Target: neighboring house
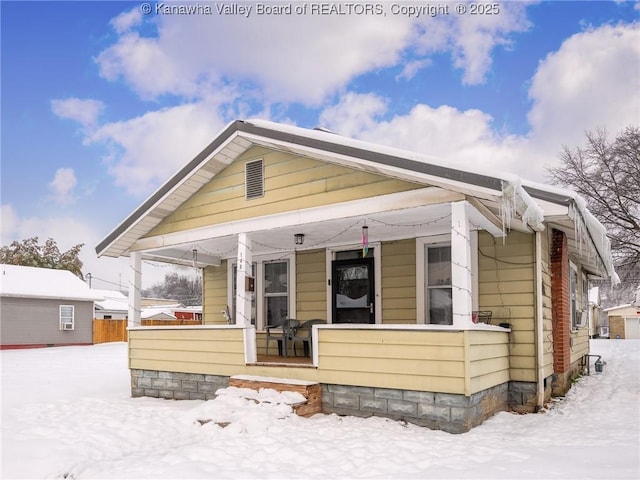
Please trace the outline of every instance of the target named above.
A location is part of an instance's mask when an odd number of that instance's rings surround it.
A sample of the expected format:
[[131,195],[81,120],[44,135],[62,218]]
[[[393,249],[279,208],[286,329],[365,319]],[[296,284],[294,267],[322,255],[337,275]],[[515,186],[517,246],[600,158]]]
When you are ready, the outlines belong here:
[[[331,133],[257,121],[235,121],[96,246],[99,256],[130,257],[130,284],[140,287],[142,258],[203,268],[203,326],[134,328],[128,331],[133,394],[174,398],[209,398],[234,375],[264,376],[321,383],[323,411],[359,415],[383,415],[453,432],[466,431],[500,410],[537,411],[552,394],[564,395],[589,358],[589,332],[587,319],[589,279],[607,277],[617,280],[605,231],[574,192],[526,182],[512,175],[462,170],[422,155],[357,141]],[[327,324],[313,326],[308,358],[266,356],[266,326],[286,319],[323,319]]]
[[608,316],[609,326],[609,339],[640,339],[640,307],[629,304],[609,308],[604,310]]
[[0,265],[0,326],[1,348],[25,348],[68,345],[92,345],[94,301],[104,298],[91,290],[84,282],[69,271],[11,265]]
[[127,319],[128,313],[128,297],[119,291],[107,290],[92,289],[96,294],[102,296],[104,300],[95,302],[95,312],[94,317],[97,319]]

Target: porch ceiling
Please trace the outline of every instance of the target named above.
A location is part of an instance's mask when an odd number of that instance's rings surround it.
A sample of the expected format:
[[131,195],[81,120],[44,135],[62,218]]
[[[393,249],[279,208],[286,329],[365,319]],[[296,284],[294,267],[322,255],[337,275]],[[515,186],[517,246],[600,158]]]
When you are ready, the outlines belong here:
[[[284,255],[297,251],[340,246],[362,248],[362,227],[367,224],[369,243],[419,237],[447,234],[451,233],[451,203],[440,203],[388,211],[317,221],[304,221],[304,215],[299,223],[269,228],[256,229],[247,233],[252,241],[252,251],[254,255]],[[197,262],[199,266],[216,265],[220,259],[235,258],[237,254],[237,237],[241,230],[231,233],[204,237],[201,232],[199,239],[195,237],[192,241],[143,250],[143,258],[187,265],[191,265],[194,259],[193,250],[197,251]],[[488,229],[495,235],[500,234],[500,230],[469,204],[469,221],[471,230]],[[304,242],[301,246],[294,243],[294,234],[304,234]]]

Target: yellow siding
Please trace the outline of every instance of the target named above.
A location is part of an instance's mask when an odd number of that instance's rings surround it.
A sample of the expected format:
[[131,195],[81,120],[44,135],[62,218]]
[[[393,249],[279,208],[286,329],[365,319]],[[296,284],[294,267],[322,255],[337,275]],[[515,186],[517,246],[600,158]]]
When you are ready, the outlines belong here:
[[[346,201],[411,190],[422,187],[421,185],[389,178],[286,153],[255,147],[248,150],[244,155],[227,167],[151,231],[147,237],[255,217],[258,211],[260,216],[337,203]],[[244,168],[245,162],[262,158],[264,162],[264,179],[265,193],[262,198],[245,200]]]
[[417,320],[416,305],[416,255],[415,238],[393,242],[383,242],[382,247],[382,256],[381,260],[382,282],[381,288],[382,302],[382,324],[415,324]]
[[192,373],[227,375],[233,375],[244,362],[243,329],[153,329],[147,330],[129,330],[129,367],[133,369],[140,369]]
[[468,331],[464,333],[467,335],[469,370],[468,374],[469,380],[469,395],[509,381],[510,377],[509,350],[509,333],[503,332]]
[[443,392],[465,394],[464,337],[462,332],[397,331],[328,329],[319,329],[319,353],[318,378],[324,383],[328,383]]
[[244,365],[243,330],[237,328],[195,329],[154,329],[130,331],[129,355],[130,368],[216,375],[230,375],[247,374],[289,378],[325,383],[463,394],[470,395],[476,392],[509,381],[508,348],[508,334],[504,332],[399,330],[319,329],[319,363],[317,368],[288,366]]
[[585,355],[589,353],[589,342],[588,327],[583,327],[575,331],[571,332],[571,339],[572,343],[571,352],[571,364],[577,362]]
[[224,259],[219,267],[210,266],[205,268],[203,274],[203,324],[225,324],[226,322],[221,312],[227,307],[227,261]]
[[535,235],[511,231],[505,240],[492,237],[486,232],[479,232],[478,276],[479,280],[479,309],[493,312],[492,324],[504,322],[512,325],[510,357],[510,380],[536,382],[535,352]]
[[320,319],[327,320],[326,273],[326,255],[324,249],[299,252],[296,255],[296,301],[297,319],[301,320]]

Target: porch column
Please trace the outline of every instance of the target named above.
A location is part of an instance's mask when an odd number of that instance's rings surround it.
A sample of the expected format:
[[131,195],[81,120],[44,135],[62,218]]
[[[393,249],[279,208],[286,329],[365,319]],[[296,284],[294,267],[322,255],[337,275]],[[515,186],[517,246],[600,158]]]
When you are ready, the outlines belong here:
[[128,302],[128,327],[140,326],[141,322],[141,269],[141,256],[140,252],[132,252],[130,256],[129,269],[130,267]]
[[471,240],[466,201],[451,203],[451,257],[452,293],[453,325],[462,328],[472,325],[472,310],[473,306],[472,285],[472,273]]
[[241,233],[238,237],[237,267],[236,284],[236,304],[235,323],[238,325],[251,325],[251,295],[248,294],[255,285],[254,280],[251,276],[252,270],[252,251],[251,240],[245,233]]

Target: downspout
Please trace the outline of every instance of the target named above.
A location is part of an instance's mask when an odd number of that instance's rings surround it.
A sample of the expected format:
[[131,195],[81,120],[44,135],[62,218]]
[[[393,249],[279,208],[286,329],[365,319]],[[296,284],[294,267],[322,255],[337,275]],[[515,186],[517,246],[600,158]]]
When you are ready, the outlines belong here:
[[543,304],[543,287],[542,264],[542,256],[541,231],[535,231],[535,277],[536,285],[535,318],[536,350],[537,388],[536,411],[541,410],[544,406],[545,395],[544,384],[544,327]]

